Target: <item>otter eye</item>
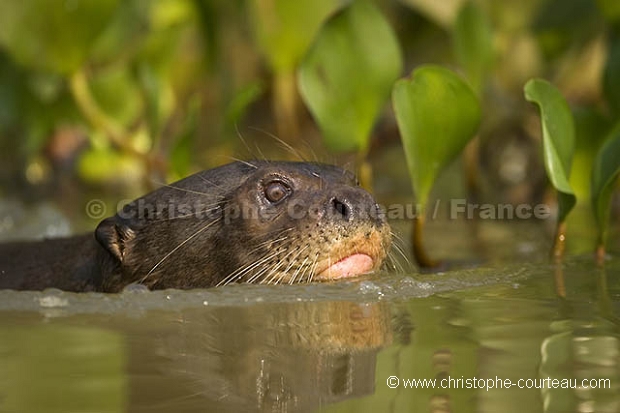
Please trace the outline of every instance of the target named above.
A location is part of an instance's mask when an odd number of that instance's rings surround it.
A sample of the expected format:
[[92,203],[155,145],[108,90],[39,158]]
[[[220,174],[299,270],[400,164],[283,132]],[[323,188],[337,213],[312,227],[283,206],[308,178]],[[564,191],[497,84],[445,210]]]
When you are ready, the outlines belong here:
[[265,196],[268,201],[272,203],[276,203],[281,201],[290,194],[291,190],[286,184],[280,181],[273,181],[268,183],[265,187]]

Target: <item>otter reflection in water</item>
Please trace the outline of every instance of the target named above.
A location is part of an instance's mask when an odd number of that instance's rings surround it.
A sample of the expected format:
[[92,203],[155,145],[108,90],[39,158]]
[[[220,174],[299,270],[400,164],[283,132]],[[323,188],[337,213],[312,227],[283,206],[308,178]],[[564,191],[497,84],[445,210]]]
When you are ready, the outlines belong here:
[[140,322],[140,327],[132,330],[132,343],[149,343],[147,352],[140,344],[131,355],[128,367],[131,386],[129,410],[156,412],[174,411],[251,412],[313,412],[318,408],[349,399],[373,395],[375,391],[375,374],[378,352],[393,341],[389,305],[382,302],[362,303],[323,301],[256,305],[252,306],[210,307],[183,310],[174,315],[170,313],[154,313]]
[[22,242],[0,245],[0,288],[38,290],[52,287],[70,291],[91,291],[118,292],[128,285],[138,283],[153,289],[210,287],[236,282],[277,284],[282,283],[300,283],[349,277],[378,270],[385,261],[391,242],[390,228],[373,197],[357,185],[354,175],[338,167],[319,163],[251,161],[234,163],[196,174],[135,200],[116,215],[101,222],[94,234],[36,242]]

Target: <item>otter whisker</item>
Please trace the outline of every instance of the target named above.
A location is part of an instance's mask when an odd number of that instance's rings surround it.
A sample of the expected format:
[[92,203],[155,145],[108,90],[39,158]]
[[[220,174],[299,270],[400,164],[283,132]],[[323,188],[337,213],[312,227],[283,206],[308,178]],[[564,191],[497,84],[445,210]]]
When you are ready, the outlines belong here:
[[315,258],[310,270],[309,275],[307,279],[307,283],[311,283],[315,274],[316,268],[318,264],[318,256],[315,256]]
[[278,264],[277,265],[273,267],[271,271],[265,276],[263,278],[260,283],[263,284],[271,284],[274,278],[278,275],[277,271],[285,262],[285,260],[293,254],[297,252],[296,250],[292,249],[278,262]]
[[154,265],[151,269],[138,283],[143,283],[164,261],[181,248],[187,243],[221,220],[217,219],[208,223],[185,240],[183,241],[172,250],[163,257],[159,262]]
[[294,227],[286,227],[288,228],[280,229],[276,229],[271,231],[265,232],[266,233],[260,235],[262,239],[263,238],[267,238],[265,242],[263,243],[268,243],[272,240],[268,239],[273,236],[280,236],[280,235],[293,230],[296,228]]
[[403,243],[404,245],[404,241],[401,236],[397,233],[391,230],[390,229],[390,233],[389,231],[391,237],[402,245]]
[[[392,231],[390,231],[390,235],[391,235],[394,241],[392,244],[392,248],[403,258],[407,266],[411,267],[411,263],[407,255],[404,251],[404,247],[402,245],[404,242],[400,236]],[[401,271],[404,272],[404,269],[401,268]]]
[[[298,259],[308,247],[310,246],[306,245],[298,251],[294,251],[297,253],[289,260],[289,264],[284,271],[279,272],[280,276],[275,282],[275,284],[279,284],[297,263]],[[289,281],[289,284],[293,284],[295,279],[295,275],[299,272],[299,267],[295,272],[292,277]],[[271,280],[268,282],[271,283]],[[288,257],[283,257],[286,258]]]
[[[275,252],[272,254],[266,256],[255,262],[245,266],[240,267],[227,276],[225,279],[220,282],[217,286],[226,285],[230,284],[230,283],[239,281],[241,279],[256,268],[260,268],[264,264],[279,255],[279,252]],[[245,283],[251,283],[253,279],[256,275],[254,275]],[[259,274],[265,271],[264,268],[260,270]]]
[[404,269],[398,260],[393,256],[392,251],[387,254],[386,260],[384,264],[384,266],[387,271],[391,271],[399,273],[404,273]]
[[[298,258],[311,246],[307,245],[302,248],[299,251],[295,256],[292,261],[293,263],[297,263],[297,268],[289,280],[289,284],[294,284],[297,277],[308,261],[309,256],[307,255],[301,263],[296,262],[300,259]],[[291,269],[289,268],[286,270],[288,271]]]
[[[307,262],[309,257],[307,256],[306,256],[295,272],[293,274],[290,280],[289,279],[289,284],[293,285],[295,281],[300,272]],[[306,246],[300,250],[298,255],[294,258],[297,259],[302,253],[302,252],[309,248],[309,246]]]
[[[257,157],[253,150],[251,149],[246,140],[243,136],[236,123],[235,124],[235,130],[238,137],[241,141],[247,150],[247,151],[250,156],[250,157],[257,158]],[[266,158],[256,143],[254,144],[256,151],[260,157],[260,159],[262,159],[266,160]]]
[[[273,266],[265,266],[258,272],[252,275],[246,282],[247,283],[253,283],[257,280],[261,278],[266,272],[270,272],[273,270]],[[282,253],[278,252],[274,254],[273,258],[275,258]],[[263,281],[259,282],[262,283],[262,282]]]
[[288,236],[283,236],[285,237],[278,238],[274,240],[266,240],[260,243],[255,247],[252,250],[248,251],[248,255],[250,255],[256,252],[262,248],[269,248],[280,247],[282,246],[277,243],[282,242],[290,239],[290,237]]
[[[183,219],[187,219],[197,217],[204,214],[208,216],[212,214],[215,214],[216,212],[219,208],[212,208],[210,209],[206,209],[183,215],[179,215],[165,218],[161,218],[162,223],[163,222],[168,221],[173,221]],[[218,217],[218,219],[220,218],[222,217]],[[213,204],[216,205],[218,204]]]
[[308,266],[307,271],[304,271],[304,276],[307,283],[309,283],[312,278],[312,274],[315,270],[316,268],[316,264],[318,259],[319,258],[315,257],[314,261]]
[[[152,218],[150,214],[144,214],[144,211],[148,209],[148,206],[142,207],[139,204],[137,212],[140,216],[145,215],[150,219],[156,219],[161,222],[196,217],[201,215],[205,215],[205,218],[215,218],[214,215],[219,208],[223,208],[227,205],[228,201],[224,200],[224,197],[204,205],[187,205],[179,203],[179,207],[196,207],[200,206],[201,210],[196,210],[190,213],[180,215],[176,215],[177,210],[173,209],[171,210],[167,208],[163,209],[158,209],[154,213]],[[166,205],[166,207],[170,206],[174,207],[176,204],[172,202]]]
[[152,181],[152,183],[159,185],[161,189],[161,187],[172,189],[187,193],[199,195],[204,196],[210,196],[214,195],[212,193],[195,190],[191,190],[186,188],[182,188],[177,186],[174,186],[174,184],[168,184],[156,181]]
[[298,150],[274,134],[267,131],[263,129],[255,127],[249,127],[249,129],[252,129],[258,132],[264,133],[264,134],[273,139],[277,142],[282,149],[287,150],[291,154],[297,158],[302,161],[307,162],[307,160],[303,154]]
[[[274,267],[272,271],[273,275],[266,282],[266,284],[271,284],[278,285],[280,282],[286,275],[290,269],[294,262],[290,262],[284,270],[278,270],[281,265],[285,262],[286,257],[277,265],[279,266]],[[268,273],[261,282],[262,283],[269,277]]]
[[300,151],[289,144],[274,134],[264,129],[256,127],[250,126],[249,129],[262,133],[267,136],[271,138],[277,142],[281,148],[287,151],[299,160],[307,162],[306,158]]
[[[273,265],[272,267],[267,266],[262,269],[257,273],[253,275],[245,282],[249,283],[253,283],[256,280],[260,278],[265,272],[269,271],[269,275],[274,269]],[[283,254],[283,251],[279,250],[270,256],[270,258],[277,258],[279,255]],[[278,266],[282,264],[280,260],[280,264],[277,264]],[[290,246],[290,244],[285,246],[286,247]],[[263,283],[262,280],[261,283]]]
[[232,282],[236,281],[244,276],[253,269],[278,256],[280,252],[275,252],[272,254],[264,257],[260,259],[245,266],[240,267],[235,270],[219,282],[216,286],[226,285]]
[[225,188],[204,177],[202,174],[197,174],[197,177],[201,179],[204,182],[219,189],[225,190]]
[[[401,262],[393,251],[389,251],[391,252],[388,252],[387,257],[390,261],[392,264],[393,270],[397,272],[402,273],[406,272],[405,267]],[[393,246],[394,250],[395,250],[399,252],[401,256],[402,256],[406,259],[403,252],[398,250],[398,248],[394,247]],[[406,263],[409,265],[409,262]]]
[[[298,274],[299,278],[298,283],[303,283],[306,277],[306,273],[310,270],[311,266],[312,265],[308,265],[310,257],[311,256],[306,256],[306,257],[300,266],[298,270],[300,273]],[[297,278],[297,275],[295,275],[295,278]]]
[[[311,282],[311,281],[313,272],[315,272],[317,264],[318,264],[318,255],[315,255],[312,264],[306,266],[300,278],[300,284],[305,279],[306,284]],[[310,254],[307,258],[307,259],[311,259],[311,258]]]
[[[241,278],[255,268],[276,257],[282,253],[278,250],[272,254],[262,258],[258,261],[247,266],[238,268],[226,277],[222,282],[218,283],[218,286],[223,284],[224,285],[237,280]],[[268,240],[264,241],[254,248],[250,253],[254,252],[262,248],[271,245],[273,248],[275,243],[278,248],[289,247],[282,242],[290,239],[287,235],[286,237],[281,238],[274,241]],[[245,282],[251,283],[270,268],[266,267],[255,274]],[[280,235],[290,230],[290,228],[280,231]],[[281,243],[275,242],[275,241],[282,241]]]
[[254,169],[258,169],[258,166],[255,165],[250,162],[237,158],[230,156],[228,156],[229,159],[243,164]]

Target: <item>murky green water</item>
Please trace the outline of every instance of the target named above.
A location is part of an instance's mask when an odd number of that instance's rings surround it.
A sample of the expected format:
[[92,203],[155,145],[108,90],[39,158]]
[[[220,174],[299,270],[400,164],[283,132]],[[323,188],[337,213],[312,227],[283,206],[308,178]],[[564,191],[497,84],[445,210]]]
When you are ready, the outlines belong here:
[[[611,259],[603,270],[594,266],[589,255],[572,259],[560,268],[546,263],[472,269],[420,276],[383,275],[353,282],[305,286],[233,286],[214,290],[129,293],[117,295],[18,292],[0,291],[0,412],[191,412],[294,411],[363,412],[455,411],[464,412],[620,412],[620,259]],[[547,377],[577,388],[518,388],[536,385]],[[485,389],[473,378],[514,383],[511,388]],[[436,379],[436,388],[406,388],[409,379]],[[565,299],[557,296],[560,275],[564,280]],[[590,383],[606,388],[584,387],[582,379],[604,379]]]

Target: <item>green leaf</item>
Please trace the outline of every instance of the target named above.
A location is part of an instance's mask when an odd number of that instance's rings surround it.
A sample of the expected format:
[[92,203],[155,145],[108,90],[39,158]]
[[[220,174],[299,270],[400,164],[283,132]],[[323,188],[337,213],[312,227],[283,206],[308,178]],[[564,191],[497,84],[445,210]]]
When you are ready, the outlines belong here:
[[265,87],[260,81],[254,81],[243,87],[233,95],[227,105],[224,117],[225,121],[225,126],[232,129],[236,127],[241,121],[251,105],[263,95]]
[[607,236],[612,194],[616,186],[617,179],[620,174],[620,122],[614,129],[600,149],[594,162],[592,174],[592,202],[594,213],[598,227],[600,244],[604,246]]
[[413,187],[418,202],[424,211],[430,191],[440,171],[456,158],[475,134],[481,118],[480,104],[475,94],[468,84],[457,75],[449,70],[438,66],[429,65],[420,67],[413,72],[410,79],[400,79],[395,83],[392,94],[393,104],[408,164]]
[[603,91],[607,99],[609,106],[616,115],[620,115],[620,30],[612,30],[609,36],[607,59],[604,71],[603,80]]
[[77,168],[80,178],[87,182],[97,184],[135,180],[139,177],[144,175],[143,164],[134,156],[122,153],[109,147],[97,148],[93,147],[82,153],[78,162]]
[[130,71],[126,66],[119,65],[108,70],[97,73],[90,80],[89,86],[96,101],[102,110],[117,121],[125,125],[129,125],[133,124],[142,111],[142,103],[139,89]]
[[42,69],[64,74],[71,73],[81,66],[87,58],[95,39],[107,25],[117,6],[119,0],[76,0],[60,2],[56,0],[3,1],[0,16],[0,44],[6,48],[17,62],[30,68]]
[[393,83],[402,71],[402,58],[397,40],[390,26],[378,9],[369,2],[358,0],[329,20],[319,34],[315,43],[302,63],[299,72],[298,80],[302,97],[321,129],[327,146],[334,151],[367,151],[371,130],[388,97]]
[[448,29],[452,27],[459,9],[460,9],[465,0],[401,0],[402,3],[405,4],[414,9],[441,27]]
[[454,32],[453,37],[455,53],[458,61],[465,71],[470,82],[473,87],[477,92],[481,91],[484,78],[492,63],[493,57],[492,31],[488,19],[479,7],[474,2],[468,2],[461,9],[458,14],[454,28]]
[[571,169],[570,184],[577,198],[577,203],[587,203],[591,201],[591,174],[596,156],[596,154],[614,126],[606,114],[602,113],[599,107],[591,106],[580,106],[573,108],[573,116],[575,121],[576,139],[575,149]]
[[535,103],[540,107],[543,141],[543,157],[547,174],[554,187],[558,192],[558,222],[562,223],[576,202],[576,198],[570,185],[569,180],[575,144],[575,127],[573,117],[566,101],[560,92],[547,81],[540,79],[531,79],[524,87],[525,96],[528,101]]
[[620,2],[617,0],[597,0],[596,2],[603,15],[605,16],[607,20],[612,21],[616,21],[620,20]]
[[531,28],[538,38],[542,51],[549,57],[558,57],[570,48],[586,42],[599,34],[601,25],[600,14],[593,0],[549,0],[541,3],[537,14],[530,23]]
[[273,71],[279,73],[293,71],[306,52],[320,27],[330,14],[336,10],[340,2],[336,0],[254,0],[249,3],[249,7],[258,44]]

